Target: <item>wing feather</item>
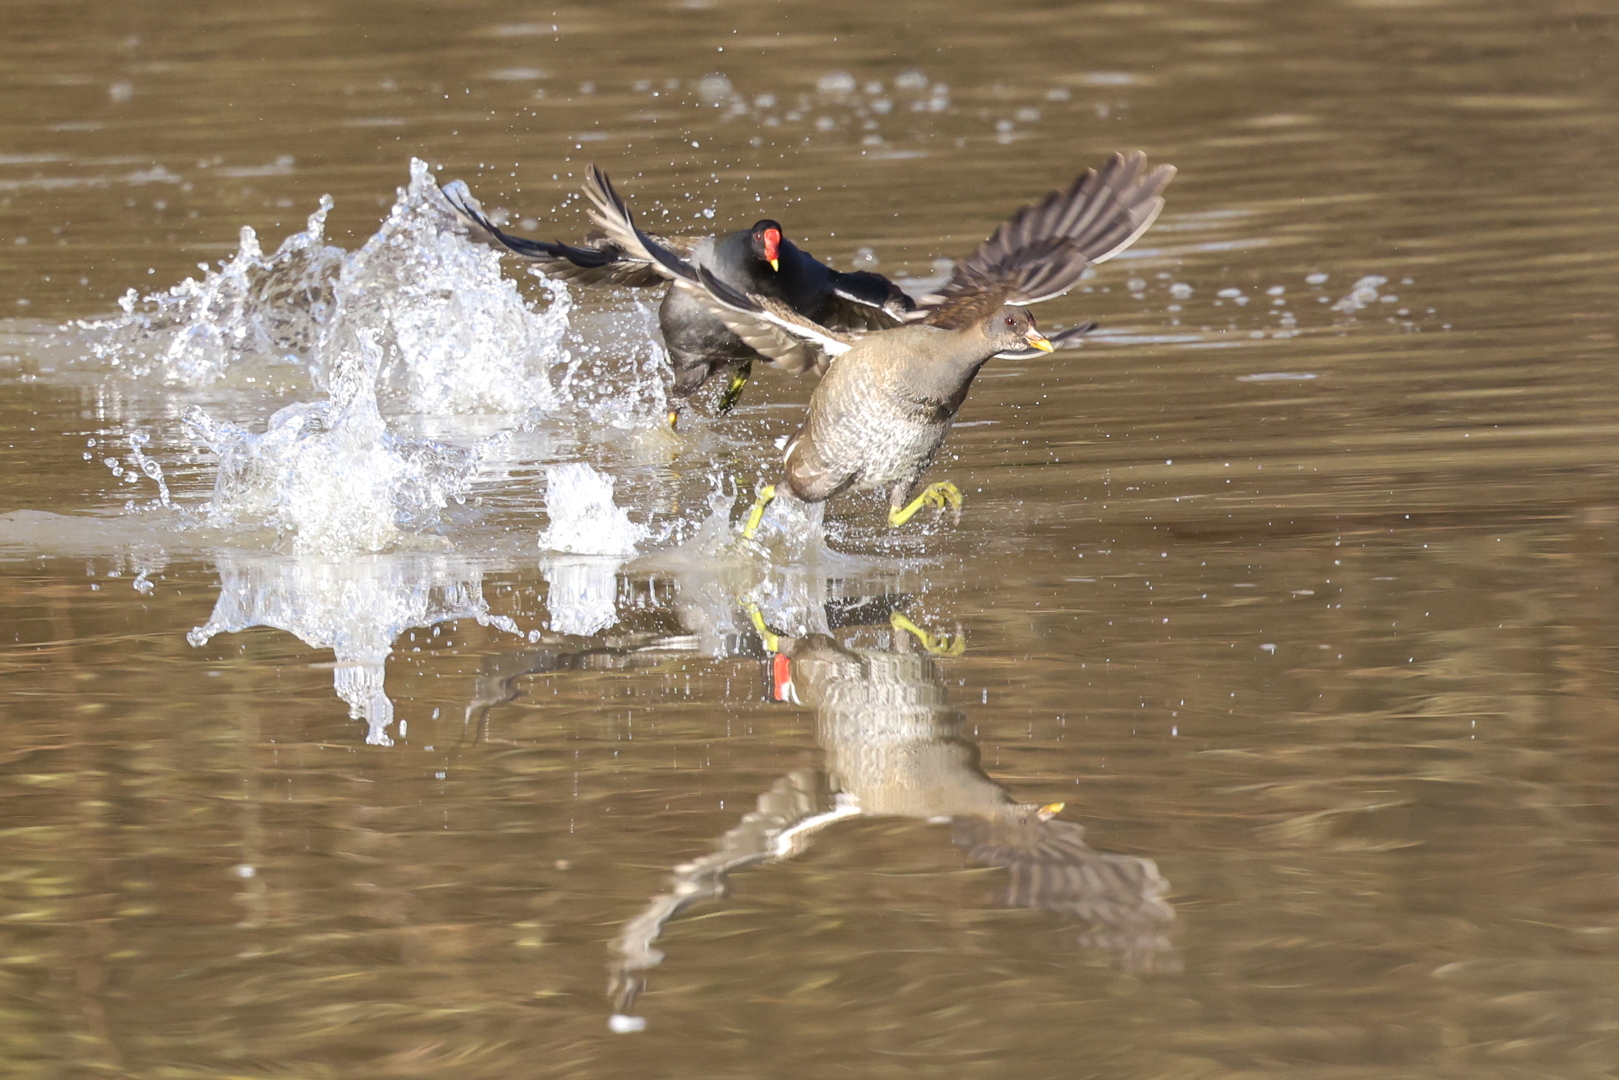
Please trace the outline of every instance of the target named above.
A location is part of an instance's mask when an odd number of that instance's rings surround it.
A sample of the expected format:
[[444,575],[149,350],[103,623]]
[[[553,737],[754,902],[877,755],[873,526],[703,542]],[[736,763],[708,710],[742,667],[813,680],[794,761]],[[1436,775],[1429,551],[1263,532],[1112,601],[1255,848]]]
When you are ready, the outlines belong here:
[[607,284],[629,287],[647,287],[662,284],[667,279],[647,261],[630,258],[620,247],[604,237],[588,240],[584,246],[533,240],[507,233],[491,223],[463,180],[455,180],[439,189],[471,236],[499,247],[532,263],[548,276],[584,285]]
[[1149,228],[1163,208],[1163,191],[1176,172],[1172,166],[1161,165],[1148,170],[1143,152],[1116,153],[1098,170],[1089,168],[1068,189],[1052,191],[1037,203],[1020,208],[968,257],[958,262],[949,282],[939,292],[922,298],[920,311],[909,318],[951,327],[984,315],[1003,304],[1031,304],[1061,296],[1077,284],[1087,268],[1123,252]]
[[706,267],[692,265],[636,227],[632,215],[619,199],[614,212],[622,214],[622,226],[628,238],[672,279],[677,287],[686,289],[748,346],[789,371],[822,370],[829,361],[850,349],[859,335],[835,331],[808,319],[778,299],[742,292],[720,280]]

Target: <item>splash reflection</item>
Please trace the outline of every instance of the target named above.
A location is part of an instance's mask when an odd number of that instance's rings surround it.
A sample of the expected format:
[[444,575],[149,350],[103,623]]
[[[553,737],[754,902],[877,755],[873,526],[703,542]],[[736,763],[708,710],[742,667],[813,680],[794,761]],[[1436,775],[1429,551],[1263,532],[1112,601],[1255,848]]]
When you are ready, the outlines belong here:
[[209,622],[188,632],[188,641],[199,648],[216,635],[265,625],[286,631],[312,647],[332,649],[335,655],[334,689],[349,706],[350,716],[367,724],[366,743],[383,746],[393,744],[387,730],[393,722],[393,704],[384,691],[385,664],[395,639],[406,630],[467,618],[516,633],[518,628],[508,617],[491,615],[482,591],[482,567],[450,556],[421,554],[355,556],[339,561],[309,556],[280,556],[223,551],[216,556],[221,589]]

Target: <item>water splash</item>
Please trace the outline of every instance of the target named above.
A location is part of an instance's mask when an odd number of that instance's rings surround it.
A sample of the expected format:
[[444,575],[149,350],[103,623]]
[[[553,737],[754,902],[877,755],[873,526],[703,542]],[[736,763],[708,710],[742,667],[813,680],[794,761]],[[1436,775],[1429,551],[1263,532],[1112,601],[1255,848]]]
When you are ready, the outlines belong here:
[[564,284],[541,279],[550,303],[543,313],[531,308],[512,281],[502,276],[500,257],[494,250],[465,240],[425,161],[411,159],[409,187],[401,190],[388,218],[360,250],[344,260],[336,285],[334,316],[323,329],[315,372],[318,385],[328,383],[356,333],[373,334],[386,352],[380,382],[388,403],[404,411],[439,415],[481,412],[515,413],[554,408],[562,399],[550,378],[552,370],[567,371],[572,358],[562,346],[573,304]]
[[146,432],[134,431],[129,434],[128,441],[131,450],[130,459],[146,476],[156,482],[159,492],[158,505],[166,509],[173,509],[173,504],[169,489],[160,464],[145,454],[144,449],[150,442],[150,437]]
[[165,291],[140,297],[131,289],[121,300],[122,316],[74,324],[87,333],[90,357],[132,376],[195,389],[208,386],[238,369],[254,373],[295,365],[324,390],[338,376],[357,336],[369,336],[384,350],[379,384],[390,411],[445,415],[485,412],[523,413],[554,408],[563,400],[552,380],[564,378],[578,364],[564,345],[573,304],[565,285],[542,279],[546,308],[538,311],[502,273],[498,254],[464,238],[425,161],[411,159],[410,179],[377,232],[355,253],[325,243],[324,226],[333,201],[325,195],[303,231],[288,237],[272,256],[265,257],[253,229],[244,226],[236,256]]
[[539,538],[540,548],[582,557],[547,560],[541,568],[547,580],[551,630],[558,633],[592,635],[616,624],[617,572],[627,558],[636,554],[636,544],[648,535],[645,527],[631,522],[626,511],[614,504],[615,480],[585,463],[570,463],[547,467],[547,512],[551,523]]
[[569,463],[547,467],[547,513],[551,523],[539,538],[540,547],[547,550],[577,554],[630,557],[636,553],[636,544],[646,536],[647,529],[630,521],[627,512],[614,504],[615,480],[584,463]]
[[123,316],[77,322],[74,326],[90,333],[87,346],[91,357],[136,378],[195,388],[217,382],[232,366],[307,363],[331,305],[331,289],[345,253],[325,243],[323,224],[334,203],[325,195],[303,231],[289,236],[271,257],[264,256],[254,229],[242,227],[238,252],[214,271],[202,263],[203,279],[188,278],[164,292],[141,297],[131,288],[119,301]]
[[749,543],[786,562],[798,562],[815,556],[835,554],[825,544],[824,519],[825,503],[805,503],[793,496],[783,484],[777,484],[775,497],[766,508],[755,536]]
[[314,648],[332,648],[337,665],[333,675],[336,694],[348,704],[351,718],[366,722],[368,745],[392,745],[387,731],[395,711],[384,689],[385,665],[395,639],[404,631],[466,618],[513,633],[519,630],[509,618],[490,614],[482,590],[482,569],[476,564],[446,556],[424,555],[363,556],[338,561],[315,557],[281,557],[222,551],[218,557],[221,592],[209,621],[186,635],[191,646],[202,647],[214,636],[266,625],[289,632]]
[[218,455],[219,465],[205,517],[210,526],[232,530],[271,527],[299,553],[379,552],[434,525],[450,503],[463,501],[481,461],[500,441],[492,438],[470,448],[391,435],[377,407],[376,389],[383,349],[369,333],[355,335],[354,350],[332,372],[330,401],[292,404],[274,413],[262,435],[212,418],[195,406],[184,417],[189,432]]

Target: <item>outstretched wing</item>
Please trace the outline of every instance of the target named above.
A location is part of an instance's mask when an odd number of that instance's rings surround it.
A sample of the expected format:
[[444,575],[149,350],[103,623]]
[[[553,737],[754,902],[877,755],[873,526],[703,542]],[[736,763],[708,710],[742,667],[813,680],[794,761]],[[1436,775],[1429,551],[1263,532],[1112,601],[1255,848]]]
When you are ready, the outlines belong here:
[[581,246],[533,240],[504,232],[490,221],[463,181],[455,180],[439,189],[472,237],[502,248],[534,264],[547,276],[584,285],[607,284],[629,287],[648,287],[662,284],[668,279],[647,261],[637,259],[606,237],[593,237]]
[[1006,304],[1028,305],[1063,294],[1079,282],[1090,262],[1074,241],[1065,237],[1048,237],[1005,253],[999,262],[969,266],[959,263],[951,281],[938,296],[925,298],[916,315],[929,324],[955,330],[980,323]]
[[595,208],[590,212],[591,218],[605,233],[602,243],[611,246],[626,258],[667,280],[675,277],[652,256],[641,241],[643,235],[659,247],[683,257],[690,255],[692,244],[679,247],[665,238],[638,230],[626,203],[613,187],[605,172],[593,163],[588,166],[583,189]]
[[1092,931],[1083,940],[1117,954],[1123,966],[1132,971],[1175,970],[1179,965],[1167,935],[1175,920],[1174,909],[1161,897],[1169,888],[1152,859],[1098,852],[1084,842],[1082,826],[1061,820],[1042,821],[1032,816],[1021,823],[964,818],[955,819],[955,843],[968,848],[967,857],[978,864],[1005,868],[1010,876],[1003,900],[1009,905],[1075,916],[1091,923]]
[[1088,169],[1066,190],[1053,191],[1038,203],[1020,208],[966,259],[959,261],[945,288],[921,301],[922,318],[937,325],[952,326],[983,315],[1001,304],[1033,304],[1062,295],[1077,284],[1088,266],[1103,262],[1127,248],[1149,228],[1163,208],[1162,192],[1175,174],[1173,166],[1161,165],[1148,170],[1143,152],[1115,153],[1100,170]]

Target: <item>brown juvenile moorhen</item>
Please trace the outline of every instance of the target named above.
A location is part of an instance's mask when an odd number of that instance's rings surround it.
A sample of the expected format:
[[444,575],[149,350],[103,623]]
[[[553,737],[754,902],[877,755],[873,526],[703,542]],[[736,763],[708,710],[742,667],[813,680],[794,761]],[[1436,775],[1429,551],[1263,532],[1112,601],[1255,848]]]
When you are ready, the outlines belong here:
[[[848,490],[889,489],[891,527],[903,524],[925,505],[960,509],[961,493],[948,481],[936,482],[908,502],[910,491],[933,460],[978,371],[992,357],[1023,357],[1054,348],[1024,306],[1064,294],[1080,280],[1097,250],[1113,255],[1141,235],[1163,206],[1161,192],[1175,170],[1162,165],[1140,176],[1144,155],[1116,155],[1101,175],[1125,178],[1124,186],[1097,182],[1099,173],[1088,173],[1066,193],[1054,193],[1038,206],[1022,209],[969,258],[959,263],[942,292],[926,298],[908,325],[861,334],[841,333],[816,324],[772,298],[741,293],[705,268],[689,264],[635,228],[621,202],[635,244],[677,277],[677,286],[695,297],[750,345],[768,357],[774,349],[814,345],[834,360],[811,398],[806,422],[786,446],[781,484],[801,502],[819,503]],[[763,490],[749,515],[745,535],[752,537],[778,485]],[[1090,328],[1089,324],[1059,335],[1067,341]]]
[[[789,242],[780,223],[765,218],[748,229],[719,236],[653,237],[656,242],[735,289],[779,301],[818,324],[839,330],[862,330],[894,325],[916,306],[911,298],[881,275],[865,272],[838,272]],[[473,233],[535,263],[548,276],[581,284],[652,287],[668,283],[672,277],[664,267],[612,238],[624,229],[620,199],[603,171],[591,164],[584,187],[596,208],[592,215],[609,233],[592,233],[582,246],[532,240],[508,234],[489,221],[463,181],[456,180],[442,187],[444,196]],[[787,349],[763,359],[689,293],[672,287],[661,302],[659,318],[674,377],[672,392],[677,402],[691,395],[718,372],[730,370],[733,378],[718,407],[721,414],[735,405],[757,358],[796,374],[813,367],[824,371],[826,356],[814,348]],[[678,404],[668,415],[672,427],[678,419]]]

